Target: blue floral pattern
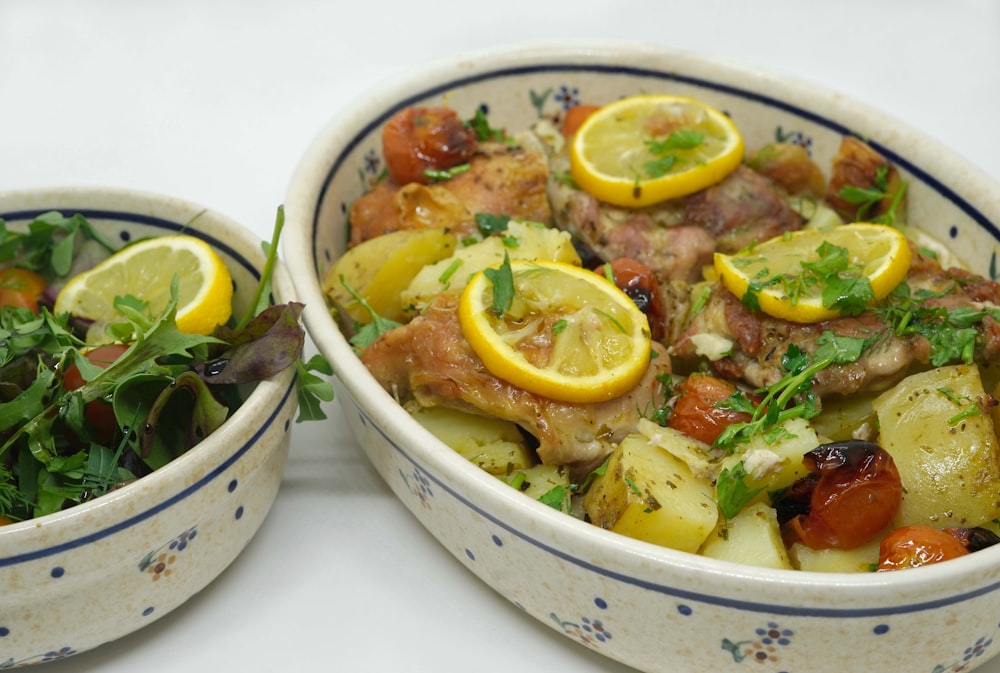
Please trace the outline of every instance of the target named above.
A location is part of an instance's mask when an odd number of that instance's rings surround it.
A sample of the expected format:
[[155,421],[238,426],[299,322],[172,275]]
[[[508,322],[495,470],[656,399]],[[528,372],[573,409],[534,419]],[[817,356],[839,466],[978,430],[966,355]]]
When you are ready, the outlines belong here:
[[551,613],[550,617],[559,625],[565,634],[592,648],[598,648],[601,644],[611,640],[612,634],[605,626],[601,619],[592,617],[582,616],[579,621],[569,621],[560,619],[556,613]]
[[5,661],[0,661],[0,669],[10,669],[30,664],[45,663],[67,658],[77,653],[75,649],[69,646],[64,646],[56,650],[52,650],[26,658],[18,660],[10,658]]
[[734,661],[738,663],[748,659],[760,663],[777,663],[780,659],[780,649],[791,645],[794,631],[775,622],[771,621],[762,626],[755,629],[754,637],[749,639],[734,642],[727,638],[722,639],[721,648],[731,654]]
[[151,575],[154,582],[170,576],[173,571],[173,565],[177,559],[177,554],[184,551],[197,534],[197,526],[193,526],[173,538],[169,542],[150,552],[139,562],[138,569]]
[[434,495],[429,478],[420,468],[415,468],[409,475],[400,470],[400,475],[407,487],[420,501],[422,506],[429,509],[430,507],[430,500]]

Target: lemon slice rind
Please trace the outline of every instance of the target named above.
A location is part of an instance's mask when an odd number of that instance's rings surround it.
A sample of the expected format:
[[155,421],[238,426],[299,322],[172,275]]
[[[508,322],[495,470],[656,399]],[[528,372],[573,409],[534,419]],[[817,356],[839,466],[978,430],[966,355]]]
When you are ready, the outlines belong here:
[[114,297],[132,295],[149,303],[149,313],[154,316],[162,312],[170,298],[170,284],[175,275],[179,279],[179,290],[176,320],[177,328],[186,333],[209,334],[228,320],[232,312],[233,284],[228,268],[216,252],[205,242],[193,236],[180,234],[140,240],[123,248],[90,269],[70,279],[58,294],[53,310],[57,314],[68,313],[76,317],[104,324],[124,319],[114,307]]
[[[600,200],[617,206],[638,208],[694,193],[720,181],[737,168],[743,159],[744,147],[742,136],[730,118],[712,106],[691,97],[655,94],[627,97],[602,106],[583,122],[573,137],[570,146],[571,174],[577,185]],[[664,115],[665,111],[678,111],[688,122],[676,124],[677,129],[702,131],[705,141],[703,147],[675,152],[680,160],[665,175],[654,177],[645,173],[645,163],[657,158],[646,149],[646,140],[663,140],[666,130],[655,136],[646,122],[655,115]]]
[[[805,229],[766,241],[748,250],[733,254],[715,253],[714,269],[721,284],[737,297],[742,299],[750,287],[753,278],[776,277],[783,274],[794,275],[801,270],[801,262],[806,261],[824,241],[847,249],[852,261],[861,266],[870,283],[876,300],[883,299],[906,278],[913,255],[905,235],[895,227],[871,223],[852,223],[826,230]],[[760,310],[770,316],[798,323],[814,323],[841,317],[837,308],[823,306],[820,286],[814,292],[792,299],[786,295],[781,284],[761,288],[756,294]]]
[[[597,403],[620,396],[637,385],[648,368],[651,344],[647,318],[628,296],[606,278],[586,269],[560,262],[515,260],[510,263],[515,285],[515,311],[523,314],[503,325],[489,309],[493,295],[492,284],[483,271],[474,276],[463,291],[459,304],[459,317],[463,333],[472,348],[492,374],[532,393],[555,400],[572,403]],[[540,336],[551,346],[548,363],[534,363],[519,349],[518,341],[537,341],[539,330],[553,330]],[[559,323],[558,334],[552,327]]]

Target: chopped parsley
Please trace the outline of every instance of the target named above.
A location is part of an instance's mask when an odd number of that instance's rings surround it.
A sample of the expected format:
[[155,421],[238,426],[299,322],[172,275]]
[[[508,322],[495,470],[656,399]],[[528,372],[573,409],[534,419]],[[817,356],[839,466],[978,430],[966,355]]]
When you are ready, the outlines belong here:
[[752,489],[747,486],[746,481],[747,474],[744,464],[741,460],[732,468],[723,468],[718,476],[716,484],[717,503],[724,517],[728,520],[734,517],[762,491],[763,487]]
[[912,290],[905,281],[894,289],[881,307],[876,308],[878,316],[890,329],[892,333],[899,337],[918,335],[926,338],[930,346],[930,363],[936,367],[955,362],[972,363],[981,339],[979,326],[987,316],[1000,321],[1000,309],[962,306],[951,309],[938,305],[928,305],[927,301],[945,296],[954,290],[954,285],[937,292],[922,289]]
[[[849,203],[858,207],[854,217],[855,221],[867,221],[890,225],[895,225],[897,216],[897,210],[902,201],[908,186],[907,182],[901,182],[899,187],[894,193],[890,192],[890,186],[888,181],[889,165],[881,165],[876,171],[873,187],[861,187],[850,185],[843,186],[839,192],[840,197]],[[873,218],[865,220],[869,213],[881,202],[891,196],[891,200],[886,212]]]
[[503,263],[497,268],[488,268],[482,271],[493,287],[493,299],[491,310],[497,317],[501,318],[512,307],[515,290],[509,255],[505,250]]
[[[819,403],[811,389],[814,375],[834,364],[845,364],[856,361],[860,357],[867,345],[865,338],[839,336],[830,331],[825,331],[817,341],[818,347],[812,356],[794,344],[790,344],[782,360],[782,366],[786,373],[783,378],[774,384],[756,392],[763,397],[758,405],[745,392],[737,391],[714,406],[720,409],[749,414],[752,420],[729,425],[719,436],[713,446],[733,451],[756,435],[762,437],[766,443],[772,444],[787,436],[787,432],[781,427],[783,423],[794,418],[812,419],[820,413]],[[789,407],[793,400],[798,401]]]
[[429,179],[437,181],[447,181],[462,173],[466,172],[471,169],[471,164],[467,163],[463,163],[446,169],[425,169],[424,173]]
[[473,215],[479,232],[484,236],[489,236],[507,231],[508,225],[511,219],[510,216],[503,214],[481,213],[477,213]]
[[649,140],[645,141],[646,148],[656,159],[645,163],[644,168],[647,177],[655,179],[666,175],[673,169],[676,164],[685,160],[673,152],[677,150],[690,150],[698,147],[704,142],[704,134],[691,130],[682,129],[671,133],[664,140]]
[[[842,315],[855,316],[866,310],[875,297],[871,284],[860,265],[851,263],[847,249],[824,241],[816,250],[818,259],[800,262],[801,269],[796,275],[786,274],[772,276],[766,267],[757,272],[749,283],[741,301],[749,310],[760,311],[759,293],[769,286],[781,285],[792,306],[796,306],[801,298],[819,288],[823,308],[836,309]],[[756,261],[761,258],[750,258]]]
[[477,140],[481,142],[490,141],[509,143],[510,140],[502,129],[493,128],[489,123],[485,112],[481,106],[476,111],[473,117],[463,123],[476,133]]

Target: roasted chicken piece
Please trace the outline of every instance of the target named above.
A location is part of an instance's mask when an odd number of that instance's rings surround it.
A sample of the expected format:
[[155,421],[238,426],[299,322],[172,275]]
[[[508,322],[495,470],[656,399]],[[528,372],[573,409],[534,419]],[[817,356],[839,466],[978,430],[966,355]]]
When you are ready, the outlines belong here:
[[[844,394],[885,389],[902,379],[912,365],[929,363],[934,345],[924,333],[897,334],[890,314],[879,308],[866,311],[857,316],[840,318],[812,324],[790,322],[747,309],[739,299],[719,284],[715,284],[703,309],[689,318],[686,329],[669,351],[680,360],[695,360],[708,342],[717,349],[720,338],[732,344],[728,353],[711,361],[711,369],[722,378],[741,380],[756,388],[772,385],[783,377],[782,359],[791,343],[810,354],[816,350],[820,336],[827,330],[838,336],[869,338],[870,345],[858,360],[849,364],[831,366],[816,374],[812,390],[819,395]],[[940,309],[944,311],[993,309],[1000,308],[1000,285],[962,269],[942,269],[940,265],[912,246],[913,261],[905,281],[919,313]],[[996,363],[1000,358],[1000,324],[987,314],[972,325],[976,333],[975,358],[980,362]]]
[[652,358],[647,374],[635,389],[617,398],[598,404],[571,404],[544,398],[512,385],[488,371],[463,336],[457,313],[458,294],[444,293],[436,297],[425,312],[406,325],[388,331],[362,352],[361,359],[380,384],[401,402],[413,400],[424,406],[444,406],[512,421],[538,440],[537,454],[544,463],[569,466],[575,475],[584,474],[602,461],[625,435],[636,430],[640,417],[652,415],[665,401],[666,390],[656,376],[670,372],[669,358],[658,343],[654,347],[659,356]]
[[[761,241],[802,226],[805,220],[788,205],[786,193],[776,183],[745,166],[741,166],[719,183],[692,195],[641,209],[628,209],[604,203],[554,177],[548,183],[555,225],[568,231],[601,259],[610,260],[621,257],[633,258],[648,266],[664,281],[697,281],[704,265],[710,264],[714,251],[734,252],[756,241]],[[560,159],[554,159],[553,176],[559,175]]]
[[410,183],[402,185],[387,177],[376,184],[373,189],[355,201],[350,210],[351,245],[395,230],[429,228],[448,228],[460,234],[475,232],[474,216],[478,213],[504,214],[516,219],[551,223],[551,213],[546,192],[548,165],[544,152],[527,144],[510,145],[497,142],[480,142],[477,146],[466,171],[456,173],[453,177],[430,184]]
[[[905,200],[895,198],[901,189],[905,189],[904,182],[897,169],[871,146],[854,137],[845,136],[832,162],[830,179],[827,190],[826,201],[845,221],[871,221],[878,217],[886,215],[894,208],[893,215],[898,221],[905,221]],[[857,193],[861,190],[870,190],[872,195],[882,194],[882,198],[873,198],[869,201],[848,198],[850,193],[845,194],[844,188]]]

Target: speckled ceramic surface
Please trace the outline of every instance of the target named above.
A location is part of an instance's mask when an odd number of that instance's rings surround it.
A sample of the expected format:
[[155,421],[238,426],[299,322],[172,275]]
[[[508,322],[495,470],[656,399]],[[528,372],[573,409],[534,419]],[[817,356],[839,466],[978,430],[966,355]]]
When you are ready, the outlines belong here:
[[652,91],[695,95],[728,112],[740,127],[750,149],[779,138],[800,143],[825,167],[844,133],[858,134],[892,159],[911,182],[909,220],[945,240],[980,271],[995,277],[1000,201],[1000,188],[945,149],[866,106],[801,82],[785,81],[741,67],[643,45],[565,43],[472,54],[401,77],[369,91],[322,129],[294,176],[286,203],[289,221],[284,256],[309,261],[291,269],[312,337],[337,370],[340,397],[358,440],[384,479],[429,532],[485,582],[543,624],[611,658],[646,671],[693,673],[740,670],[781,673],[901,670],[934,673],[972,670],[1000,650],[1000,549],[992,549],[940,565],[891,574],[833,575],[757,569],[681,553],[621,537],[561,514],[502,485],[445,447],[401,410],[360,364],[326,310],[318,281],[344,248],[347,208],[382,170],[379,132],[394,111],[411,104],[448,104],[466,118],[482,105],[493,125],[516,131],[542,118],[556,119],[574,103],[603,103],[624,95]]
[[[293,368],[259,385],[225,424],[196,447],[158,471],[120,490],[54,515],[0,527],[0,670],[62,659],[126,635],[170,612],[212,581],[235,559],[262,523],[278,491],[297,405]],[[83,214],[110,240],[124,242],[147,236],[184,232],[203,238],[221,253],[234,278],[237,313],[250,302],[264,261],[258,238],[220,214],[189,203],[158,195],[102,189],[50,189],[0,193],[0,215],[12,228],[48,210]],[[294,296],[285,270],[279,267],[274,286],[277,301],[290,301]]]

